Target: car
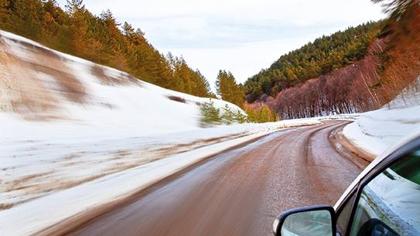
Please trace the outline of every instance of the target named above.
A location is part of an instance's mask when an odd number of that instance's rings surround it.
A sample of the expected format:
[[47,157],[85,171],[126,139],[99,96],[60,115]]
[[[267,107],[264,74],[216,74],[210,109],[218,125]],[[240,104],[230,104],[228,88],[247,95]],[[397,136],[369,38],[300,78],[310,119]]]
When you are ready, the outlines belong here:
[[276,236],[302,235],[321,236],[338,235],[342,236],[377,235],[393,236],[398,235],[420,235],[420,133],[410,138],[393,148],[381,157],[376,158],[351,184],[334,206],[321,205],[292,209],[285,212],[276,218],[273,224],[273,231]]

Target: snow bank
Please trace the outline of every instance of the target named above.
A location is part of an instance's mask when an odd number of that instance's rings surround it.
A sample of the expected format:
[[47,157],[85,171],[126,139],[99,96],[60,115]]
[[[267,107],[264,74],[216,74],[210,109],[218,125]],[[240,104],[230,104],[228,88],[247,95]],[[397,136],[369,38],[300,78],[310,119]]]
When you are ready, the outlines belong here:
[[[207,129],[206,136],[212,132],[221,132],[232,133],[232,130],[253,130],[248,132],[247,135],[216,143],[212,145],[208,145],[189,151],[177,154],[123,171],[108,175],[89,182],[84,183],[71,188],[53,193],[16,206],[6,210],[0,211],[0,233],[3,235],[26,235],[35,233],[40,231],[87,210],[120,199],[122,199],[186,167],[206,158],[229,148],[276,131],[285,128],[298,126],[319,124],[320,122],[315,119],[301,119],[278,122],[261,124],[252,124],[238,125],[230,127],[223,127],[215,129]],[[94,167],[85,163],[82,168],[87,169]]]
[[420,93],[418,88],[420,84],[420,77],[415,83],[405,90],[391,102],[381,109],[361,114],[359,118],[353,123],[348,125],[344,128],[343,133],[348,140],[353,144],[367,152],[375,156],[377,156],[384,152],[386,149],[396,144],[404,138],[416,133],[420,133]]

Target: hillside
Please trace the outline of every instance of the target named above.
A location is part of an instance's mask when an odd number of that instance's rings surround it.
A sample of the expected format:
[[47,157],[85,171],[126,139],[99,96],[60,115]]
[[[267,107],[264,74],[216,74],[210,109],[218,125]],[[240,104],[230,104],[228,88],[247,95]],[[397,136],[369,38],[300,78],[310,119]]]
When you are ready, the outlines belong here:
[[[291,121],[282,123],[248,124],[203,128],[200,123],[200,105],[212,101],[215,107],[222,108],[227,107],[234,112],[244,112],[237,106],[222,100],[198,97],[162,88],[140,80],[124,72],[52,50],[28,39],[0,30],[0,177],[1,181],[0,202],[0,211],[39,197],[76,186],[90,181],[178,154],[209,146],[205,154],[198,152],[192,158],[169,165],[161,174],[185,164],[246,140],[274,131],[285,126],[304,124],[315,124],[319,121]],[[214,149],[213,145],[217,144],[219,149]]]
[[[200,138],[200,112],[199,105],[210,100],[162,88],[132,77],[126,73],[52,50],[30,40],[4,31],[0,31],[0,141],[1,145],[0,152],[2,175],[9,171],[18,179],[23,176],[29,177],[16,186],[15,178],[1,177],[4,185],[14,187],[3,191],[12,191],[19,186],[31,193],[30,199],[43,193],[42,187],[33,190],[27,181],[32,182],[42,179],[38,169],[34,163],[43,163],[42,174],[46,170],[53,171],[55,177],[48,177],[52,180],[64,173],[70,180],[62,180],[58,185],[72,185],[92,176],[108,174],[145,161],[142,157],[133,160],[129,150],[139,148],[150,143],[169,142],[170,138],[158,137],[162,135],[169,136],[174,133],[184,132],[183,138],[177,137],[178,141]],[[79,173],[75,176],[66,172],[91,161],[87,157],[97,159],[93,163],[96,167],[83,174]],[[236,106],[218,99],[211,99],[217,107],[229,106],[233,111],[242,111]],[[228,132],[244,132],[243,128],[235,131],[203,131],[202,135],[217,136],[224,135]],[[115,158],[114,153],[126,150],[115,163],[108,158]],[[0,196],[0,209],[4,202],[4,198],[10,199],[21,191],[17,191],[8,197]],[[194,130],[198,136],[186,134]],[[14,159],[15,155],[20,157],[18,164]],[[48,188],[54,188],[54,184],[50,184]],[[12,201],[23,201],[16,198]],[[66,166],[68,161],[73,164]],[[33,178],[27,176],[38,175]]]
[[0,29],[24,36],[56,50],[124,71],[144,81],[163,87],[197,96],[206,97],[213,96],[209,89],[209,85],[204,76],[197,70],[191,69],[183,59],[169,55],[165,57],[149,43],[141,29],[136,29],[127,22],[120,24],[109,10],[97,16],[93,14],[84,7],[82,0],[73,0],[68,3],[65,10],[61,9],[55,0],[0,0]]
[[250,78],[245,82],[245,88],[248,102],[252,102],[259,98],[262,94],[273,96],[284,89],[291,87],[308,80],[330,72],[334,70],[350,64],[364,57],[367,52],[368,46],[381,30],[383,22],[370,22],[356,27],[350,27],[344,31],[340,31],[328,36],[320,37],[298,49],[290,52],[282,56],[268,68],[263,70]]
[[[267,70],[263,71],[246,82],[248,102],[267,103],[281,118],[292,118],[318,116],[332,114],[362,112],[380,108],[399,94],[402,89],[415,80],[420,73],[420,64],[419,60],[420,50],[418,46],[420,42],[420,6],[413,1],[398,4],[405,1],[395,0],[388,10],[390,14],[390,18],[381,23],[371,24],[371,28],[361,25],[358,29],[338,33],[324,39],[327,54],[312,47],[312,51],[305,51],[309,44],[302,48],[282,57]],[[310,73],[313,67],[305,65],[305,61],[313,53],[319,53],[320,58],[330,58],[335,54],[334,50],[328,51],[329,46],[340,45],[332,43],[333,36],[351,34],[358,31],[366,36],[360,38],[363,46],[359,48],[359,53],[351,60],[346,60],[346,53],[342,53],[340,57],[324,71],[318,69],[318,73]],[[298,71],[290,77],[283,76],[289,72],[279,73],[285,69],[293,68]],[[352,45],[344,42],[353,42],[348,39],[343,41],[343,45]],[[326,39],[331,39],[330,45]],[[300,77],[295,75],[300,73]]]
[[[124,72],[51,50],[37,43],[0,30],[1,74],[0,80],[1,100],[1,112],[13,113],[26,120],[40,121],[71,120],[78,124],[95,126],[109,124],[121,123],[126,129],[130,123],[133,127],[144,126],[142,130],[144,134],[158,132],[152,124],[158,124],[167,126],[165,132],[190,128],[199,127],[199,104],[209,102],[209,98],[201,98],[165,89],[140,80]],[[226,104],[230,106],[235,110],[240,110],[236,106],[213,98],[216,106],[222,107]],[[172,114],[170,119],[164,114]],[[99,130],[106,128],[105,126],[99,128]]]

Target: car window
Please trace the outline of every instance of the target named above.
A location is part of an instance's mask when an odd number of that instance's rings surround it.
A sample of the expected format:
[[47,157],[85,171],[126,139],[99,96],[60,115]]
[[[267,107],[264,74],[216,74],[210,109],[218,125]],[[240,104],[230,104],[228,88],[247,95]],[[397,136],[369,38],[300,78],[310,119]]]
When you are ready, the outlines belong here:
[[419,150],[403,158],[381,173],[368,183],[363,189],[358,201],[351,228],[351,235],[420,235],[420,150]]

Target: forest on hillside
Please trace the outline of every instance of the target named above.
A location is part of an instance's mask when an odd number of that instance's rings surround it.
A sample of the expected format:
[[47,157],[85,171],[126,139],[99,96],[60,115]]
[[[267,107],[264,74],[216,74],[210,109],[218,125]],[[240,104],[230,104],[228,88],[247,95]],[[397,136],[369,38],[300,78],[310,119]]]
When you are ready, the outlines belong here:
[[366,55],[369,45],[382,29],[382,22],[370,22],[356,27],[350,27],[344,31],[340,31],[328,36],[322,36],[298,49],[290,52],[282,56],[267,69],[264,69],[256,75],[248,79],[245,83],[245,91],[248,102],[253,102],[261,98],[262,95],[274,96],[284,89],[297,85],[308,80],[328,73],[332,71],[350,64],[362,58]]
[[[360,54],[356,54],[360,59],[348,62],[338,60],[330,62],[344,62],[341,66],[327,73],[321,72],[317,77],[298,77],[293,86],[287,84],[291,80],[286,80],[286,87],[280,87],[280,92],[259,97],[252,105],[266,104],[282,118],[292,118],[321,116],[332,114],[362,112],[380,108],[392,100],[405,88],[418,78],[420,74],[420,50],[418,46],[420,42],[420,5],[414,0],[395,0],[386,2],[379,0],[373,1],[383,4],[385,12],[389,14],[388,18],[379,24],[377,30],[375,22],[367,28],[372,27],[368,34],[372,38]],[[283,57],[281,65],[274,63],[272,67],[281,66],[286,67],[294,64],[292,55],[300,55],[295,51]],[[284,85],[275,81],[267,84],[268,92],[277,85]],[[256,83],[258,89],[265,85]],[[333,51],[324,58],[330,58]],[[253,82],[262,82],[258,79]],[[308,71],[307,67],[302,71]],[[274,79],[277,77],[266,77]]]
[[171,55],[164,56],[149,43],[140,29],[136,29],[127,22],[120,24],[109,10],[103,12],[98,16],[93,14],[86,9],[82,0],[68,0],[64,11],[55,0],[0,0],[0,29],[8,31],[31,39],[54,49],[127,72],[140,79],[169,89],[204,97],[214,96],[210,91],[209,85],[206,79],[200,72],[189,67],[183,58],[175,57]]

